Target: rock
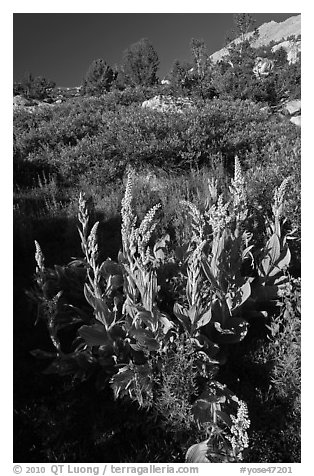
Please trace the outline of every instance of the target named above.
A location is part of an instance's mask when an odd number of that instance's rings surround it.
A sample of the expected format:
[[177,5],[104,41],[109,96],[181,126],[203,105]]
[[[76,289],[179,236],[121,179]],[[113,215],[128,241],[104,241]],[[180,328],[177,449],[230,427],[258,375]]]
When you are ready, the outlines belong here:
[[301,100],[299,99],[295,99],[289,101],[283,105],[282,111],[285,116],[289,118],[290,122],[291,122],[296,125],[296,126],[301,127]]
[[296,126],[301,127],[301,115],[297,115],[299,116],[295,116],[290,118],[290,122],[291,122],[296,125]]
[[257,57],[255,61],[255,65],[253,69],[253,72],[257,78],[267,77],[273,69],[274,67],[274,61],[270,59],[267,58]]
[[26,107],[32,105],[33,103],[29,100],[20,95],[18,95],[13,97],[13,106],[16,107]]
[[299,115],[301,111],[301,100],[297,99],[289,101],[284,105],[284,110],[291,116],[295,115]]
[[142,105],[143,108],[147,108],[163,112],[183,113],[184,111],[191,110],[195,107],[192,101],[187,98],[174,98],[170,96],[164,96],[160,95],[152,98],[143,102]]
[[[277,44],[284,41],[287,37],[294,36],[298,42],[297,38],[301,33],[301,14],[293,16],[282,22],[276,23],[278,22],[273,21],[265,23],[258,28],[259,35],[258,39],[254,39],[254,32],[248,32],[244,38],[250,40],[251,46],[254,48],[268,45],[272,40]],[[210,58],[215,63],[222,60],[224,56],[228,55],[228,48],[226,47],[212,54]],[[243,39],[239,37],[234,40],[231,44],[239,44]]]

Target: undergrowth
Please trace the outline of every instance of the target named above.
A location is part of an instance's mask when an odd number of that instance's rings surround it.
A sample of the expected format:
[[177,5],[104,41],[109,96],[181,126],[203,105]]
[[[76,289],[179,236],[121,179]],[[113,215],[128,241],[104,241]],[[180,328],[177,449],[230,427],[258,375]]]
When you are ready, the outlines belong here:
[[[271,214],[264,232],[262,247],[254,247],[255,233],[246,229],[250,216],[244,176],[240,163],[236,157],[234,176],[228,189],[212,179],[207,182],[207,197],[200,208],[186,199],[181,205],[186,212],[183,216],[188,225],[181,240],[171,240],[169,234],[159,237],[158,216],[162,207],[162,200],[151,208],[139,221],[132,207],[135,182],[134,171],[130,170],[122,203],[121,220],[121,249],[116,260],[105,259],[101,262],[98,235],[99,222],[91,223],[91,207],[82,193],[79,202],[79,230],[83,258],[77,258],[65,266],[46,267],[40,244],[36,243],[36,286],[31,294],[39,304],[42,317],[47,324],[54,352],[35,350],[32,355],[52,360],[46,372],[73,376],[75,381],[95,379],[96,389],[111,388],[116,399],[131,400],[147,411],[157,426],[169,435],[173,445],[186,455],[186,462],[236,462],[248,457],[249,449],[250,405],[254,410],[254,402],[248,393],[249,410],[244,402],[245,390],[239,399],[224,383],[219,381],[220,369],[231,368],[228,358],[234,348],[248,341],[249,352],[250,332],[258,326],[270,331],[270,339],[264,359],[273,363],[269,378],[278,398],[290,388],[292,401],[296,402],[299,391],[297,383],[282,386],[285,379],[284,369],[289,368],[293,379],[297,379],[299,369],[295,359],[284,361],[284,357],[291,349],[293,335],[300,328],[291,326],[297,310],[288,308],[293,287],[286,272],[291,256],[287,240],[292,233],[284,228],[283,212],[285,193],[290,179],[284,180],[274,194]],[[296,355],[299,351],[299,340],[294,346]]]

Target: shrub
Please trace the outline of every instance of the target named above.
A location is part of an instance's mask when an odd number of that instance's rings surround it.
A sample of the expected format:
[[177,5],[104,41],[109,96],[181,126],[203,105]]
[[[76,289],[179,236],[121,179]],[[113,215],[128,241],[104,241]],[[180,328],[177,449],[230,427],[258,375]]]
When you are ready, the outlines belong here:
[[[255,256],[245,226],[248,214],[244,177],[239,162],[236,157],[234,178],[229,189],[229,202],[218,194],[217,183],[213,180],[208,183],[208,194],[203,213],[187,201],[186,206],[189,211],[192,234],[184,245],[171,250],[168,235],[158,239],[155,234],[157,224],[155,218],[161,204],[154,205],[139,224],[132,207],[134,171],[129,173],[122,205],[122,223],[121,228],[122,246],[117,263],[108,259],[100,264],[97,235],[98,221],[92,227],[87,201],[80,195],[79,213],[81,246],[85,258],[75,260],[65,267],[46,268],[40,246],[36,242],[37,288],[34,294],[39,301],[56,353],[34,351],[35,355],[54,359],[47,372],[57,372],[63,375],[72,374],[77,379],[85,379],[98,373],[99,386],[110,385],[116,398],[130,398],[143,407],[159,413],[169,427],[184,433],[191,427],[198,439],[204,440],[190,447],[186,457],[188,462],[241,461],[243,450],[248,446],[247,433],[249,423],[246,404],[215,379],[219,365],[226,361],[226,350],[228,346],[242,341],[246,336],[251,317],[263,316],[262,312],[273,308],[286,286],[285,270],[290,263],[290,252],[281,225],[287,179],[275,192],[271,219],[267,228],[264,246]],[[165,289],[172,293],[174,276],[177,280],[173,309],[167,315],[158,296]],[[77,338],[68,352],[62,340],[62,327],[71,325],[77,329]]]
[[[92,175],[99,184],[103,175],[113,179],[115,168],[120,172],[127,162],[140,167],[149,166],[181,170],[206,166],[215,170],[222,160],[226,172],[232,174],[234,154],[238,154],[245,166],[256,167],[259,163],[268,161],[269,144],[276,144],[279,154],[281,147],[288,151],[301,134],[293,124],[280,122],[268,112],[248,101],[229,101],[215,100],[206,102],[203,106],[199,105],[197,110],[184,113],[164,113],[140,108],[137,103],[127,106],[117,105],[113,108],[109,93],[107,98],[78,99],[63,105],[55,106],[48,111],[15,114],[14,158],[16,163],[27,169],[27,164],[31,162],[58,174],[69,185],[76,182],[81,174]],[[111,93],[123,97],[129,94],[127,91]]]

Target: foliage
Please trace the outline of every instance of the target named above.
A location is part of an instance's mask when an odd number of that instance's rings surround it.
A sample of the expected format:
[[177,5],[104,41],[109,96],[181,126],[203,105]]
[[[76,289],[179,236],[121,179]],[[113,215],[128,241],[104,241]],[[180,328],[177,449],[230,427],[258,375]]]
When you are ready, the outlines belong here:
[[[245,35],[246,35],[253,30],[254,30],[255,21],[250,13],[237,13],[233,15],[233,24],[234,22],[233,34],[234,38],[240,38],[240,43],[243,43],[245,40]],[[255,38],[259,37],[258,36],[258,31],[255,31]]]
[[175,60],[172,66],[169,74],[170,88],[171,94],[174,96],[189,96],[191,93],[193,85],[193,81],[192,76],[188,75],[192,67],[192,64],[187,62],[182,62],[178,60]]
[[[217,64],[213,70],[213,85],[220,97],[228,97],[244,99],[250,99],[259,102],[267,102],[269,105],[276,106],[280,105],[281,101],[286,98],[293,99],[301,97],[301,77],[300,70],[301,66],[300,61],[294,64],[289,64],[287,60],[287,53],[282,48],[274,52],[272,50],[272,45],[262,46],[254,49],[251,45],[258,37],[258,29],[254,32],[252,37],[249,40],[246,35],[253,28],[252,18],[250,14],[238,14],[235,19],[236,27],[234,37],[239,39],[238,43],[232,42],[228,44],[228,54]],[[253,73],[253,68],[258,57],[266,58],[270,60],[274,61],[274,69],[266,76],[258,79]]]
[[[241,397],[246,399],[251,410],[253,430],[250,435],[250,450],[247,456],[247,462],[259,461],[264,462],[274,461],[283,462],[301,462],[300,450],[301,442],[301,403],[300,399],[301,367],[301,336],[300,279],[290,278],[279,294],[277,312],[268,319],[266,336],[262,337],[260,333],[256,333],[256,341],[255,348],[241,358],[237,357],[237,365],[241,370],[239,375],[245,392]],[[242,381],[248,379],[248,384]]]
[[193,60],[193,64],[192,81],[193,91],[194,95],[199,96],[204,100],[207,99],[212,99],[216,95],[216,91],[212,84],[212,66],[209,53],[208,54],[207,48],[203,40],[200,40],[192,38],[191,43],[191,49]]
[[[274,396],[288,400],[293,405],[300,404],[301,374],[301,357],[300,353],[301,343],[301,300],[300,279],[290,279],[280,293],[280,314],[269,324],[269,345],[266,349],[265,353],[267,357],[273,364],[271,375],[271,392]],[[300,405],[292,410],[300,412]]]
[[138,86],[138,85],[145,86],[153,86],[157,81],[157,72],[159,64],[159,61],[157,53],[152,45],[147,38],[144,38],[139,41],[131,45],[128,49],[124,51],[122,65],[121,64],[123,79],[125,85]]
[[[153,206],[139,223],[132,206],[134,181],[134,172],[130,170],[122,203],[122,248],[115,263],[109,259],[99,263],[99,250],[97,237],[98,221],[92,226],[90,206],[82,194],[79,203],[79,231],[84,258],[75,260],[63,267],[55,266],[54,270],[46,268],[41,248],[36,241],[36,288],[33,294],[40,304],[41,313],[47,323],[51,340],[56,350],[55,354],[36,350],[33,355],[54,359],[46,373],[70,374],[81,381],[97,374],[98,387],[110,385],[116,398],[128,398],[160,415],[165,425],[177,433],[185,434],[189,428],[202,439],[206,438],[206,453],[204,443],[198,443],[187,451],[187,461],[200,461],[200,450],[204,461],[241,461],[243,450],[248,446],[246,430],[249,426],[246,405],[215,379],[219,365],[226,360],[226,347],[244,339],[252,316],[260,316],[276,302],[286,285],[285,271],[291,259],[286,237],[281,228],[284,198],[287,180],[276,190],[265,245],[254,257],[249,235],[245,229],[248,212],[244,178],[239,161],[236,157],[234,178],[229,189],[229,200],[225,201],[214,180],[208,183],[208,195],[203,213],[189,202],[184,203],[190,215],[192,234],[184,245],[171,250],[168,235],[158,239],[155,233],[160,204]],[[164,311],[162,301],[157,297],[166,289],[173,290],[173,277],[177,277],[177,292],[172,312]],[[66,351],[62,339],[62,329],[69,326],[76,329],[77,338],[73,342],[71,351]]]
[[53,81],[49,80],[42,76],[34,77],[30,72],[24,76],[24,78],[19,82],[14,83],[14,95],[20,94],[25,97],[29,99],[43,99],[49,97],[51,90],[55,87],[56,83]]
[[[75,183],[83,176],[91,182],[105,183],[120,175],[126,163],[130,162],[139,166],[147,165],[180,170],[205,166],[218,167],[216,157],[221,157],[227,173],[232,171],[233,156],[236,154],[253,168],[257,165],[261,152],[272,144],[280,151],[281,147],[289,148],[300,135],[300,131],[292,124],[283,122],[271,115],[271,111],[266,111],[249,101],[212,100],[198,106],[197,110],[184,113],[164,113],[140,108],[137,103],[126,106],[115,103],[116,99],[124,104],[145,99],[150,92],[143,93],[134,88],[135,98],[129,90],[111,92],[100,98],[81,98],[68,103],[31,114],[25,111],[14,113],[14,164],[20,176],[27,173],[27,169],[38,165],[39,171],[42,167],[48,172],[57,174],[62,181],[68,185]],[[264,153],[264,160],[271,162]],[[20,178],[18,184],[23,185]]]
[[99,96],[109,91],[111,87],[114,80],[114,73],[111,67],[102,59],[97,59],[92,62],[86,74],[83,82],[82,93],[83,94],[94,96]]

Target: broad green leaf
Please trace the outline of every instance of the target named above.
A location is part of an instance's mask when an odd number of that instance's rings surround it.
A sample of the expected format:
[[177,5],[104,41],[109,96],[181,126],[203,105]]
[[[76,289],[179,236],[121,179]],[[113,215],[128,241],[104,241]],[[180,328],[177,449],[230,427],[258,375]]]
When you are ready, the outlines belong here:
[[229,311],[234,311],[235,309],[239,307],[250,297],[251,293],[251,287],[249,281],[245,282],[239,289],[238,288],[235,294],[232,298],[232,307]]
[[74,354],[70,354],[65,356],[60,356],[53,361],[49,367],[44,370],[43,373],[46,374],[54,374],[56,373],[62,376],[70,375],[72,374],[77,370],[78,366],[76,360],[76,355]]
[[78,334],[82,337],[87,345],[92,346],[100,346],[109,344],[110,342],[107,331],[103,325],[97,323],[89,326],[85,325],[81,326],[79,330],[78,329]]
[[287,247],[282,254],[281,254],[279,259],[275,264],[273,268],[269,273],[269,276],[274,276],[285,268],[289,266],[291,258],[291,254],[289,248]]
[[176,247],[175,252],[176,257],[177,261],[182,262],[184,262],[187,256],[187,252],[189,244],[187,243],[181,246]]
[[253,247],[255,246],[253,245],[251,245],[249,246],[243,250],[242,255],[242,260],[247,259],[245,258],[249,255],[251,258],[251,254],[250,252]]
[[38,358],[39,359],[46,359],[55,358],[59,355],[57,353],[49,352],[44,351],[39,349],[35,349],[29,352],[34,357]]
[[213,273],[211,266],[206,258],[203,258],[202,261],[202,266],[204,273],[208,280],[214,288],[215,289],[219,289],[219,286],[215,276],[216,275],[216,271]]
[[200,424],[207,422],[211,422],[216,411],[221,409],[220,405],[226,403],[226,397],[224,387],[220,389],[213,381],[210,389],[204,391],[200,396],[194,403],[192,409],[192,413],[196,422]]
[[88,370],[90,369],[91,365],[95,363],[95,359],[93,355],[88,351],[83,351],[85,352],[79,352],[75,357],[76,362],[79,367],[83,369]]
[[187,463],[210,463],[210,461],[207,457],[208,447],[208,440],[205,441],[197,444],[192,445],[187,451],[185,459],[186,464]]
[[121,275],[110,275],[108,279],[107,286],[107,290],[111,289],[112,290],[116,290],[122,287],[124,282],[123,276]]
[[121,397],[128,393],[128,388],[132,383],[134,379],[134,370],[127,365],[119,369],[118,373],[113,376],[110,381],[111,386],[113,390],[114,396],[116,398]]
[[128,365],[120,368],[118,373],[111,378],[110,382],[115,398],[126,396],[128,396],[132,399],[137,401],[141,406],[143,403],[143,395],[151,393],[152,385],[152,374],[149,366],[147,363],[143,365],[133,365],[132,368]]
[[99,298],[95,296],[89,285],[86,282],[84,288],[84,293],[85,297],[89,304],[93,307],[95,316],[97,320],[98,320],[107,327],[107,328],[111,326],[114,321],[115,317],[115,313],[110,311],[104,299]]
[[158,287],[157,284],[157,277],[155,272],[150,272],[145,274],[140,273],[141,290],[139,289],[141,293],[144,308],[148,310],[148,311],[152,311]]
[[284,284],[288,282],[289,279],[288,276],[284,275],[282,275],[280,276],[274,280],[274,285],[279,287],[279,286]]
[[100,270],[103,274],[108,275],[122,275],[122,270],[120,265],[113,261],[109,258],[107,258],[107,260],[103,262],[100,268]]
[[212,312],[210,308],[209,310],[204,313],[198,320],[196,326],[197,329],[204,326],[210,322],[212,317]]
[[175,303],[174,306],[173,311],[178,320],[181,322],[185,329],[189,332],[191,328],[191,323],[188,314],[187,310],[183,308],[183,306],[178,303]]
[[192,408],[192,413],[196,422],[199,424],[203,424],[207,422],[211,422],[213,419],[213,415],[215,411],[215,404],[219,404],[221,398],[214,395],[210,395],[211,402],[208,397],[207,399],[200,398],[195,401]]
[[173,328],[174,327],[174,323],[170,321],[166,315],[162,313],[158,312],[158,319],[161,325],[162,330],[165,335],[169,332],[169,330]]
[[165,257],[165,254],[163,249],[161,248],[155,249],[154,247],[154,255],[156,260],[159,261],[164,261]]
[[253,297],[254,297],[255,303],[269,303],[269,301],[278,299],[278,294],[279,286],[271,285],[267,285],[265,286],[260,286],[255,289]]
[[128,260],[127,259],[124,255],[122,251],[119,251],[118,256],[118,262],[123,265],[128,264]]
[[220,410],[216,410],[216,413],[221,420],[222,420],[230,429],[232,425],[232,421],[230,417],[227,413]]
[[96,306],[95,303],[95,298],[94,294],[91,289],[89,285],[86,283],[84,286],[84,294],[87,301],[94,310]]
[[143,321],[146,325],[151,326],[152,322],[153,324],[155,320],[155,318],[152,312],[148,311],[147,312],[144,308],[143,310],[139,310],[136,315],[136,320],[139,320]]
[[195,304],[193,304],[188,311],[188,316],[193,327],[194,328],[195,328],[194,325],[195,323],[198,319],[198,312],[197,305]]
[[135,329],[134,327],[130,329],[129,334],[130,336],[134,337],[139,345],[150,351],[155,351],[159,350],[160,346],[160,345],[156,339],[152,331],[148,329],[136,328]]
[[262,266],[265,276],[269,276],[268,275],[274,264],[279,258],[280,256],[280,242],[278,236],[274,233],[270,238],[267,243],[266,246],[266,251],[267,253],[262,262]]

